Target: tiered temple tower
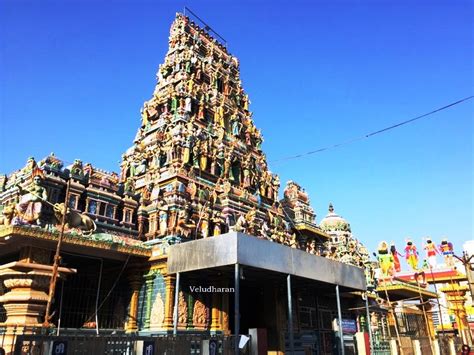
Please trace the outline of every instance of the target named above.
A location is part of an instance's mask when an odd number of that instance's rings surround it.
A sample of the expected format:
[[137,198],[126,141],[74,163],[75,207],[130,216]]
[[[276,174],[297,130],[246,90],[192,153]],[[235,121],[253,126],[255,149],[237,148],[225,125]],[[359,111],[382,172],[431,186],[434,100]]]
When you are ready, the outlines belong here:
[[226,48],[183,15],[178,14],[171,27],[168,52],[157,74],[157,83],[152,98],[143,104],[141,125],[136,135],[133,146],[123,155],[120,180],[125,184],[125,192],[139,197],[138,225],[140,236],[148,240],[166,237],[168,241],[178,238],[195,239],[221,234],[230,228],[239,229],[251,234],[287,242],[290,236],[285,214],[278,201],[279,177],[269,171],[265,155],[260,148],[264,138],[253,122],[249,98],[243,89],[240,77],[238,60],[228,52]]

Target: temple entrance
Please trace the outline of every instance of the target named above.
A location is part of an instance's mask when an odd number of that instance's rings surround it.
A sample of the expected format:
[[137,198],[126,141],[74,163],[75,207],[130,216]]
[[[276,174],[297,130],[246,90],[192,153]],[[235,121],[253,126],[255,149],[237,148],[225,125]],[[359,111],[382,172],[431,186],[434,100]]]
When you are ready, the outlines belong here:
[[[61,328],[110,329],[114,330],[123,329],[126,316],[126,309],[130,296],[130,292],[123,268],[125,262],[108,260],[97,258],[89,258],[62,252],[62,265],[80,270],[77,274],[71,275],[64,281],[59,281],[56,288],[53,319],[53,324],[60,324]],[[115,275],[114,279],[106,276],[106,275]],[[96,318],[96,308],[99,312]]]
[[247,283],[243,280],[241,287],[240,309],[241,315],[241,323],[240,332],[243,334],[248,334],[250,328],[266,328],[265,317],[264,296],[264,288],[262,285],[258,285]]
[[[285,341],[285,333],[287,326],[286,296],[284,278],[269,271],[257,270],[250,268],[243,268],[242,277],[240,281],[240,334],[249,334],[249,329],[261,329],[266,336],[266,340],[269,351],[284,351]],[[233,303],[231,309],[233,311]]]

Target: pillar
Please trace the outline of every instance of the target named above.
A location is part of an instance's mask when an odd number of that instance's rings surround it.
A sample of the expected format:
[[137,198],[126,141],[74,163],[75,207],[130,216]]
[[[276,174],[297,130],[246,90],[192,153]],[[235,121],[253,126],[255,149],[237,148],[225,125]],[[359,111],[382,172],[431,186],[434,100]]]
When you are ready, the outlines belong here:
[[144,328],[146,329],[150,328],[151,307],[152,303],[153,287],[155,277],[155,273],[154,272],[150,270],[145,276],[146,293],[145,314]]
[[127,333],[134,332],[138,331],[138,323],[137,325],[138,317],[138,306],[139,294],[142,283],[142,277],[140,273],[134,273],[129,276],[129,284],[132,291],[129,306],[129,315],[127,323],[125,329]]
[[341,304],[340,300],[340,296],[339,285],[336,285],[336,297],[338,316],[338,324],[339,332],[340,350],[340,354],[343,355],[345,354],[344,343],[343,335],[342,320]]
[[225,335],[230,335],[229,316],[229,293],[223,293],[221,297],[222,297],[221,318],[221,327]]
[[[7,317],[5,325],[15,325],[36,327],[42,325],[45,310],[48,299],[49,284],[52,274],[53,267],[49,264],[51,260],[51,251],[44,249],[27,246],[20,249],[20,261],[11,262],[0,266],[0,281],[4,284],[5,292],[0,298],[0,302],[5,308]],[[62,267],[58,268],[59,279],[75,272],[77,270]]]
[[221,326],[220,312],[221,304],[220,299],[221,295],[215,292],[212,294],[211,307],[211,318],[210,331],[213,332],[219,331],[222,329]]
[[180,282],[180,274],[179,271],[176,275],[175,288],[174,302],[173,309],[173,335],[175,336],[177,335],[178,323],[178,318],[179,302]]
[[369,308],[369,296],[367,292],[365,295],[365,312],[366,310],[365,318],[365,322],[366,326],[369,336],[369,342],[370,350],[372,353],[373,343],[373,338],[371,320]]
[[293,323],[293,315],[292,298],[291,279],[291,275],[287,275],[287,292],[288,314],[288,330],[289,340],[290,350],[290,354],[294,355],[294,344]]
[[[3,324],[5,331],[2,337],[2,346],[7,353],[11,352],[16,334],[22,333],[27,334],[33,332],[33,328],[40,328],[42,325],[48,299],[49,286],[52,275],[53,267],[49,265],[51,253],[49,250],[35,248],[27,246],[20,251],[20,261],[11,262],[0,266],[0,281],[4,286],[4,294],[0,296],[0,302],[6,310],[6,320]],[[76,270],[62,267],[58,267],[58,278],[64,278],[65,276],[76,272]]]
[[[235,264],[234,267],[234,334],[236,337],[237,342],[239,337],[240,331],[240,268],[239,264]],[[239,350],[238,346],[235,346],[235,354],[237,355],[239,354]]]
[[194,299],[191,293],[189,293],[186,300],[187,302],[187,325],[186,329],[194,329],[193,318],[194,303]]
[[449,309],[455,316],[456,321],[459,332],[461,335],[464,343],[471,343],[469,325],[467,321],[467,315],[465,305],[465,295],[469,288],[468,286],[462,286],[458,283],[452,283],[440,289],[440,291],[446,294],[446,299],[448,302]]
[[284,301],[284,292],[280,289],[281,285],[275,281],[273,291],[273,301],[275,305],[275,321],[276,325],[273,336],[274,336],[276,341],[272,341],[269,334],[268,342],[269,350],[272,350],[271,354],[283,355],[285,352],[285,341],[284,330],[286,327],[286,315]]
[[173,330],[173,306],[175,286],[175,276],[170,275],[166,275],[164,278],[166,290],[165,293],[165,311],[163,325],[164,330]]
[[[138,239],[141,240],[145,240],[146,228],[146,227],[148,220],[148,214],[146,210],[143,205],[141,205],[138,210],[137,216],[138,234]],[[126,221],[126,222],[131,224],[131,221]]]

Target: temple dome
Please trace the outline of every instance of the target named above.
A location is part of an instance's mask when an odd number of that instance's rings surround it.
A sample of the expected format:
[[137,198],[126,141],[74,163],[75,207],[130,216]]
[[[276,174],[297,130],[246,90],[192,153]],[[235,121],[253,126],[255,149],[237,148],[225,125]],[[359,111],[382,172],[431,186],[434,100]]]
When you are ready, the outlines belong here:
[[319,226],[323,231],[327,232],[340,231],[347,232],[351,232],[350,224],[343,218],[339,215],[334,212],[334,208],[331,202],[329,205],[329,211],[327,215],[323,218],[319,224]]

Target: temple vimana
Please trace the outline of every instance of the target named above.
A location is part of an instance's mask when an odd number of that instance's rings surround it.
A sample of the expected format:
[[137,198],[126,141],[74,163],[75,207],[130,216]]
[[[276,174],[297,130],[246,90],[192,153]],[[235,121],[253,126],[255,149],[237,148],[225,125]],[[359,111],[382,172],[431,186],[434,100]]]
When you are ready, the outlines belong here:
[[[297,182],[288,181],[283,189],[278,175],[271,171],[262,148],[263,134],[254,124],[249,97],[243,87],[239,70],[239,60],[205,30],[182,14],[177,14],[170,30],[168,51],[156,74],[157,82],[150,99],[142,105],[140,125],[131,146],[122,154],[119,173],[109,172],[81,161],[66,162],[52,154],[42,159],[29,158],[24,167],[6,176],[0,176],[0,280],[0,320],[6,335],[12,327],[43,327],[46,323],[50,329],[81,329],[88,331],[142,334],[248,334],[251,328],[266,328],[267,350],[282,353],[307,338],[317,345],[317,354],[332,354],[339,341],[334,332],[334,319],[343,317],[342,328],[366,329],[371,323],[373,339],[383,339],[395,327],[385,295],[389,290],[395,299],[398,295],[391,287],[379,296],[376,291],[377,283],[368,250],[352,235],[350,224],[329,206],[328,214],[318,223],[308,195]],[[287,288],[273,269],[242,263],[240,271],[240,303],[231,292],[199,292],[207,287],[227,290],[235,286],[233,270],[217,264],[215,272],[202,266],[217,253],[229,253],[235,248],[218,240],[236,235],[236,246],[253,243],[246,254],[262,252],[261,259],[291,252],[304,262],[315,260],[338,270],[342,265],[363,281],[363,288],[338,281],[309,284],[301,278],[293,280],[293,304],[286,314]],[[169,260],[174,248],[189,245],[189,256],[178,262],[182,264],[196,259],[202,269],[184,268],[178,285],[176,263]],[[48,302],[55,250],[61,236],[61,245],[57,284]],[[425,301],[433,292],[412,285],[404,287]],[[341,285],[342,313],[338,314],[333,285]],[[368,285],[372,291],[367,297],[372,310],[366,312],[364,296]],[[429,338],[430,330],[423,325],[419,331]],[[49,319],[44,319],[47,305],[51,308]],[[419,306],[413,314],[421,315]]]

